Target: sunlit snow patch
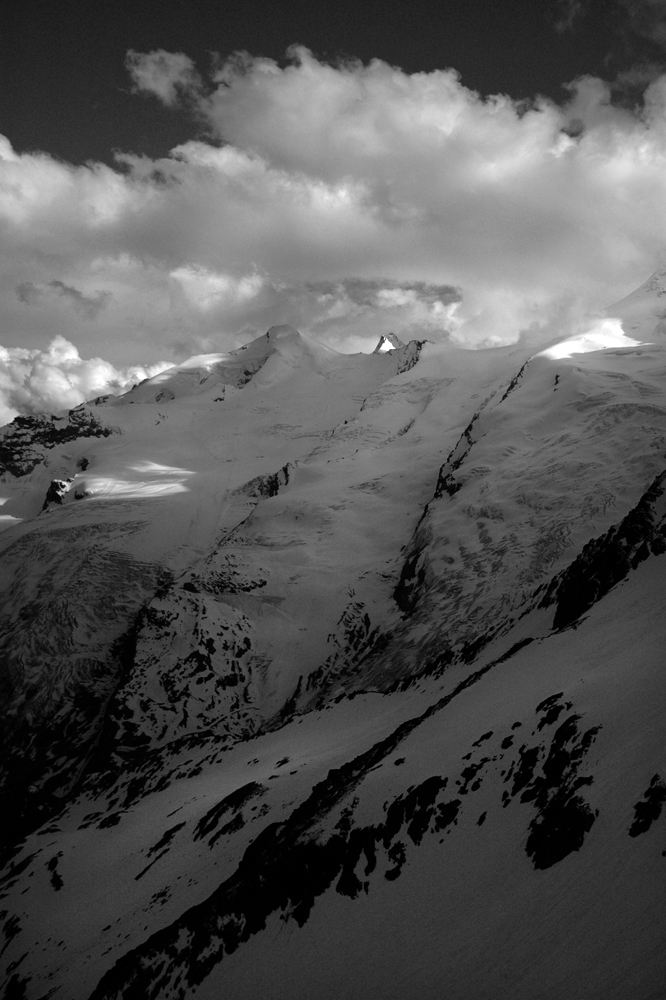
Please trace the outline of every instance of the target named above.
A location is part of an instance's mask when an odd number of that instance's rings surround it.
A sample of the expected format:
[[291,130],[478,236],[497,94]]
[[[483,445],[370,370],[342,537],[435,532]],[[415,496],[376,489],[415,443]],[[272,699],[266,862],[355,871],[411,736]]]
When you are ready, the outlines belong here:
[[[0,514],[0,531],[10,527],[15,524],[19,523],[24,519],[5,514]],[[0,506],[4,505],[8,500],[10,498],[4,497],[0,497]]]
[[11,515],[0,515],[0,531],[19,523],[24,519],[15,517]]
[[191,470],[173,467],[147,460],[138,462],[136,464],[128,466],[129,469],[140,473],[151,473],[154,475],[179,476],[186,478],[193,473]]
[[554,360],[572,357],[575,353],[585,353],[612,348],[623,348],[639,346],[644,346],[644,342],[628,337],[623,330],[621,320],[617,318],[606,318],[598,321],[596,325],[586,332],[552,346],[536,354],[535,358],[541,356]]
[[88,494],[92,497],[100,496],[122,498],[135,498],[161,496],[185,492],[190,488],[183,484],[194,471],[165,465],[149,461],[143,461],[127,467],[127,472],[146,473],[159,478],[129,480],[111,477],[87,477],[85,483]]
[[214,366],[225,361],[229,361],[232,355],[228,353],[210,353],[192,356],[185,361],[168,368],[154,376],[149,380],[151,384],[158,385],[168,381],[181,372],[195,369],[204,368],[210,369]]

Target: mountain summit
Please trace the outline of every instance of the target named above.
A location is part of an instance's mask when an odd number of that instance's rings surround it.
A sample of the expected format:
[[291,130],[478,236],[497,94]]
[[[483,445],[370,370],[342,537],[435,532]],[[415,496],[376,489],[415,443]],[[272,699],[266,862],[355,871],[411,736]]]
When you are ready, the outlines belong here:
[[525,345],[477,351],[394,338],[371,354],[342,355],[283,325],[236,351],[192,357],[117,397],[100,397],[61,415],[18,418],[0,432],[0,673],[2,695],[5,998],[74,1000],[357,997],[547,1000],[658,996],[663,980],[666,766],[663,754],[666,536],[666,349],[661,326],[660,275],[609,311],[608,337],[533,356]]

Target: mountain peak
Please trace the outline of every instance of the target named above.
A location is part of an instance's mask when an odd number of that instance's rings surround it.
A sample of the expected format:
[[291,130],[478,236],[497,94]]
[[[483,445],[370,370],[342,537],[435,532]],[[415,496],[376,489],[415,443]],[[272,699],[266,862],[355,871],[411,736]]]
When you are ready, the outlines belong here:
[[399,349],[406,346],[394,333],[389,333],[385,335],[381,335],[377,345],[372,353],[375,354],[383,353],[395,349]]
[[301,339],[302,337],[301,333],[295,328],[287,324],[272,325],[267,332],[266,336],[271,342],[279,339],[290,338],[294,339],[296,338]]

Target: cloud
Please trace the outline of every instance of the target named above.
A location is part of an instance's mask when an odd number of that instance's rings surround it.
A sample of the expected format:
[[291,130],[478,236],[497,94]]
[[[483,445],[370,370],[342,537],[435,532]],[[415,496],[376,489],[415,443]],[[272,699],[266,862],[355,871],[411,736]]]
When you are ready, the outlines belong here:
[[370,341],[376,341],[381,336],[398,329],[404,337],[440,339],[444,331],[453,332],[458,326],[457,313],[461,303],[461,291],[451,286],[420,282],[353,278],[335,282],[325,281],[311,282],[301,286],[280,289],[281,296],[289,294],[295,307],[299,308],[302,315],[302,326],[306,322],[310,332],[341,350],[368,350]]
[[666,0],[619,0],[620,5],[625,11],[628,17],[628,28],[639,36],[650,40],[661,48],[666,50]]
[[261,289],[263,281],[259,275],[253,274],[238,278],[225,274],[218,274],[199,265],[187,265],[173,270],[170,275],[181,287],[187,300],[196,309],[204,313],[226,306],[243,304],[255,298]]
[[126,391],[133,385],[165,369],[169,364],[160,363],[147,367],[133,366],[121,371],[100,358],[82,359],[74,345],[61,336],[56,336],[45,351],[20,348],[0,348],[0,426],[9,422],[19,413],[52,412],[74,407],[85,400],[101,394],[116,394]]
[[125,64],[132,80],[134,92],[141,92],[155,96],[166,106],[173,106],[181,98],[195,96],[201,87],[201,80],[192,59],[183,53],[170,53],[161,49],[144,54],[131,49],[127,52]]
[[455,70],[407,74],[378,60],[327,65],[298,47],[285,65],[244,55],[218,65],[206,89],[192,83],[193,63],[180,53],[131,53],[130,67],[135,85],[169,103],[186,90],[198,125],[204,120],[209,139],[185,142],[160,159],[119,153],[116,168],[94,163],[74,167],[41,153],[15,153],[8,140],[0,140],[0,222],[4,231],[0,260],[0,328],[6,349],[48,352],[54,337],[63,337],[86,355],[105,357],[118,372],[158,357],[178,361],[188,354],[233,349],[277,323],[289,323],[341,350],[372,350],[379,334],[452,339],[471,348],[514,342],[521,334],[549,339],[632,290],[647,277],[666,241],[666,75],[652,76],[641,108],[617,107],[612,84],[589,75],[572,82],[561,106],[543,98],[520,103],[503,94],[485,98],[463,86]]
[[28,305],[37,301],[41,296],[52,294],[62,297],[71,302],[75,310],[85,317],[94,318],[111,298],[111,293],[107,291],[99,291],[92,296],[86,296],[76,288],[66,285],[63,281],[53,280],[43,285],[37,285],[31,282],[26,282],[16,286],[16,292],[20,301]]
[[555,23],[555,28],[558,34],[563,34],[569,31],[572,31],[577,22],[581,20],[587,12],[586,3],[582,0],[560,0],[559,7],[561,12],[560,16]]
[[617,73],[611,84],[612,90],[622,94],[626,93],[635,99],[643,95],[648,85],[660,78],[664,72],[664,67],[656,62],[645,60]]

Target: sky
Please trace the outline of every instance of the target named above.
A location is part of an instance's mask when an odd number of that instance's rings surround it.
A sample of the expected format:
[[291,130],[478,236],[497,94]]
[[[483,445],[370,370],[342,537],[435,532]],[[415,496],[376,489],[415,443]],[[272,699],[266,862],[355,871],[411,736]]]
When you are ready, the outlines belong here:
[[666,0],[534,0],[336,4],[258,2],[230,9],[208,0],[158,5],[151,1],[21,0],[3,19],[0,94],[0,423],[19,413],[57,410],[97,394],[121,389],[193,354],[232,350],[276,324],[288,323],[341,351],[372,350],[380,333],[453,342],[471,348],[576,335],[666,261]]

